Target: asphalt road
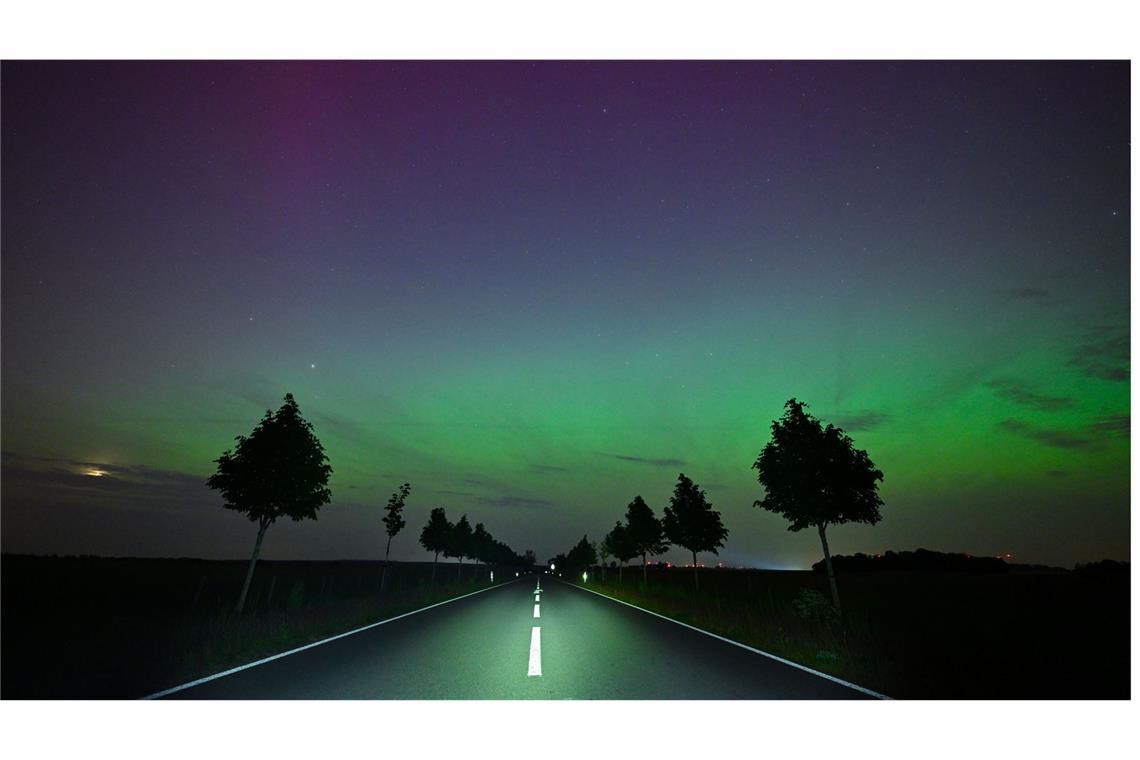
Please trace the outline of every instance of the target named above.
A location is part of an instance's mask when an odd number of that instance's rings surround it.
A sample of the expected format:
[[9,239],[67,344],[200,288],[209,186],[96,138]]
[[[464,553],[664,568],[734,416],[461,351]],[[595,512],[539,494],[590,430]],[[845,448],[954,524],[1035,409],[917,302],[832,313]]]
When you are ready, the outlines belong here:
[[866,698],[860,691],[562,582],[551,575],[530,576],[336,640],[166,695],[173,699],[833,699]]

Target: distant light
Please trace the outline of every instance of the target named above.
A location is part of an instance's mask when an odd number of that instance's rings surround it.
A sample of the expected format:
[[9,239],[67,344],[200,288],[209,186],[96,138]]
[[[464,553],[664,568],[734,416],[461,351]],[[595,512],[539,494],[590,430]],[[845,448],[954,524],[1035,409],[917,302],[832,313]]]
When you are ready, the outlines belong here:
[[582,575],[582,578],[583,582],[586,582],[588,576],[586,571],[584,571]]
[[494,573],[492,569],[490,572],[490,579],[493,584],[494,581]]
[[515,577],[518,577],[519,575],[519,574],[517,571],[515,574]]
[[108,474],[105,470],[94,468],[89,468],[84,470],[83,474],[90,477],[102,477]]
[[550,568],[552,571],[556,569],[554,563],[550,563]]

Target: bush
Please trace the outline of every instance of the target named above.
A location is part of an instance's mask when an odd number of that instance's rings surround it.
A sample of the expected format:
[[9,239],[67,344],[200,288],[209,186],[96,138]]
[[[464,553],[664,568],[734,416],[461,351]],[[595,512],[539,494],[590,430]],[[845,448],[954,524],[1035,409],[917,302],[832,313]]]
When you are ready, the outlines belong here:
[[797,597],[792,601],[797,616],[804,621],[830,625],[838,621],[838,615],[830,600],[817,590],[810,588],[802,588]]

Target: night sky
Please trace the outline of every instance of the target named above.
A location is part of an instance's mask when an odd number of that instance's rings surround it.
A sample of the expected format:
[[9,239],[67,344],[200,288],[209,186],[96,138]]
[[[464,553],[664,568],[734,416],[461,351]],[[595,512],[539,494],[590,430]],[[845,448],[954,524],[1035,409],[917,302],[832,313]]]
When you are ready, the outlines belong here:
[[203,485],[218,455],[291,391],[331,457],[333,498],[316,522],[278,523],[267,533],[263,558],[382,558],[382,505],[402,481],[412,482],[407,529],[392,543],[394,559],[429,559],[416,540],[431,506],[484,523],[497,538],[544,558],[609,529],[637,493],[660,515],[680,471],[699,482],[731,532],[721,558],[733,566],[804,567],[820,558],[819,539],[751,506],[762,495],[751,466],[789,396],[847,430],[885,474],[881,524],[828,530],[833,553],[926,547],[1054,564],[1129,556],[1129,71],[1127,62],[979,63],[706,62],[4,63],[2,80],[2,541],[3,551],[248,558],[257,529]]

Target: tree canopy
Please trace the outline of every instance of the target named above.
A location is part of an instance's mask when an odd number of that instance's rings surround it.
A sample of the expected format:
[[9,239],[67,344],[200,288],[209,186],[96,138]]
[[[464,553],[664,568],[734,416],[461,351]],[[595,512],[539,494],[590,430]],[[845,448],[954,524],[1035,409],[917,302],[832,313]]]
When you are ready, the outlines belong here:
[[644,558],[648,555],[655,556],[667,550],[669,544],[665,539],[663,527],[661,523],[641,496],[637,495],[627,508],[626,515],[626,525],[628,539],[635,550],[635,556],[640,554]]
[[410,484],[404,483],[397,492],[392,494],[385,508],[386,515],[383,519],[386,529],[387,535],[391,538],[398,534],[406,525],[402,515],[406,500],[410,492]]
[[597,556],[594,546],[589,541],[587,536],[583,535],[582,539],[565,555],[566,559],[567,569],[576,569],[584,567],[591,566],[597,562]]
[[421,530],[420,543],[428,552],[433,553],[437,556],[447,550],[453,526],[447,518],[443,507],[432,508],[427,525]]
[[842,429],[829,424],[824,428],[819,420],[805,411],[807,405],[792,398],[785,405],[784,416],[772,423],[772,439],[763,449],[753,466],[758,472],[758,479],[766,492],[764,498],[754,502],[754,506],[782,515],[790,522],[789,531],[798,531],[810,526],[820,527],[851,522],[874,524],[881,519],[879,508],[882,504],[876,485],[883,480],[883,473],[874,466],[866,451],[855,449],[852,440]]
[[602,541],[606,544],[608,554],[613,556],[620,563],[626,563],[638,554],[637,548],[629,538],[627,526],[618,521]]
[[471,556],[478,561],[485,563],[491,563],[495,561],[494,552],[494,541],[490,533],[485,528],[482,522],[476,524],[471,538],[472,546]]
[[668,506],[664,510],[663,527],[666,538],[670,543],[681,546],[694,553],[710,551],[717,555],[717,549],[723,547],[728,531],[723,526],[719,512],[713,509],[702,490],[690,479],[681,472]]
[[268,411],[249,436],[237,436],[234,451],[227,450],[217,460],[217,472],[206,481],[210,488],[220,491],[226,508],[245,513],[250,520],[267,526],[283,516],[293,520],[316,519],[319,509],[331,499],[331,492],[327,485],[332,469],[311,424],[302,417],[293,395],[289,393],[276,413]]
[[465,513],[453,526],[449,536],[448,545],[444,552],[445,557],[458,558],[462,564],[464,558],[472,556],[473,531]]

